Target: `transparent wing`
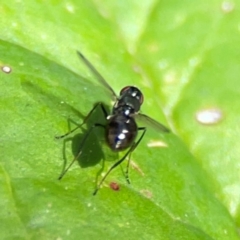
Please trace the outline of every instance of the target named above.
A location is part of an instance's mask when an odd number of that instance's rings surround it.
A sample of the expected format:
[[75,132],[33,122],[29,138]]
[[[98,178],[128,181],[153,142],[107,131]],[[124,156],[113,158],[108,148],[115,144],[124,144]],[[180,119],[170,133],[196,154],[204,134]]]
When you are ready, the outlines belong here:
[[136,120],[138,120],[143,122],[147,124],[148,125],[149,125],[157,130],[161,131],[165,133],[169,133],[170,131],[169,129],[157,121],[148,116],[144,114],[139,113],[134,116]]
[[102,76],[90,62],[85,58],[83,54],[78,51],[77,52],[77,53],[80,58],[92,73],[101,84],[108,89],[113,97],[117,99],[117,96],[113,89],[111,87]]
[[[80,58],[83,62],[88,68],[91,72],[102,85],[107,89],[115,99],[115,100],[119,98],[117,96],[116,94],[109,84],[106,81],[103,77],[96,69],[84,56],[81,52],[77,51],[77,53]],[[170,132],[170,130],[166,127],[160,123],[146,115],[144,114],[138,113],[134,115],[135,119],[141,121],[151,126],[156,129],[166,133]]]

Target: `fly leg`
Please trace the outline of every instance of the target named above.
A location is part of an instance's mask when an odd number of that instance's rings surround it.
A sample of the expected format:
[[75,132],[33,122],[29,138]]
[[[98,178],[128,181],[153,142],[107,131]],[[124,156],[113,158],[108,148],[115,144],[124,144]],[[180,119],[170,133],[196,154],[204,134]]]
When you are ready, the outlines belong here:
[[100,105],[106,119],[108,115],[106,110],[102,102],[97,102],[99,103],[96,103],[94,107],[92,109],[84,119],[82,123],[75,128],[64,134],[59,136],[55,136],[56,139],[60,139],[65,137],[69,135],[79,128],[86,123],[89,118],[95,109]]
[[[93,193],[93,195],[96,195],[102,184],[106,178],[114,168],[115,168],[125,160],[127,156],[133,152],[140,142],[145,134],[146,130],[146,128],[145,127],[142,127],[138,128],[138,131],[143,131],[141,135],[137,141],[132,144],[130,148],[124,156],[114,164],[113,164],[104,176],[98,185]],[[125,175],[128,182],[129,182],[128,177],[128,171],[130,159],[129,157],[128,162],[126,173],[126,175]]]
[[[82,152],[82,149],[86,141],[90,134],[93,130],[93,129],[97,127],[101,127],[105,128],[105,125],[98,123],[94,123],[96,124],[93,124],[84,137],[81,142],[79,149],[80,149],[78,153],[71,162],[66,169],[63,170],[58,179],[60,180],[66,173],[76,160],[77,159],[78,159]],[[106,110],[103,104],[104,103],[98,102],[88,114],[84,120],[83,123],[67,133],[61,136],[56,137],[57,139],[62,138],[67,136],[73,132],[87,122],[87,121],[95,109],[99,106],[101,106],[102,111],[106,119],[108,115]]]

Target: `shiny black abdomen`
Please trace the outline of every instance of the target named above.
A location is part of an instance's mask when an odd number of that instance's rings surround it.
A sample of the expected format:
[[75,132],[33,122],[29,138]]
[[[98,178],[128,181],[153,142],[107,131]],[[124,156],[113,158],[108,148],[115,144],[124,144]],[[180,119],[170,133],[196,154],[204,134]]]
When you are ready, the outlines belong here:
[[124,150],[130,147],[135,139],[137,135],[138,129],[137,125],[134,119],[134,118],[128,116],[122,115],[113,115],[109,120],[106,130],[106,140],[110,148],[114,151],[119,151]]

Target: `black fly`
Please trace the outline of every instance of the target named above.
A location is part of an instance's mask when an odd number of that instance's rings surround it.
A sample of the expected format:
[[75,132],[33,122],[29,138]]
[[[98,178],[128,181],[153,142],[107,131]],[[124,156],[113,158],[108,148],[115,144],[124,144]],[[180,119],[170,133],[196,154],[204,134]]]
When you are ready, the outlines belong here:
[[[98,102],[92,109],[88,114],[81,125],[75,128],[69,132],[61,136],[57,136],[56,138],[62,138],[68,135],[73,132],[87,122],[87,120],[91,115],[96,108],[100,107],[105,117],[107,122],[105,125],[98,123],[93,124],[82,140],[79,153],[75,157],[66,169],[62,173],[59,177],[59,181],[62,178],[75,161],[80,156],[85,142],[94,128],[101,127],[105,129],[105,135],[106,141],[111,150],[118,152],[128,149],[124,156],[114,164],[110,168],[101,180],[94,191],[93,195],[96,195],[102,184],[111,171],[125,160],[128,155],[128,161],[126,173],[126,179],[129,184],[128,171],[130,159],[130,156],[142,139],[146,131],[146,127],[138,127],[136,123],[135,119],[140,119],[148,123],[159,130],[163,132],[169,132],[169,129],[164,126],[160,123],[149,117],[143,114],[139,113],[144,98],[142,92],[137,88],[133,86],[128,86],[123,88],[120,92],[119,98],[98,71],[94,67],[80,52],[77,52],[80,58],[95,76],[101,84],[105,86],[111,93],[115,97],[115,102],[110,115],[106,110],[102,102]],[[138,132],[142,132],[139,138],[137,138]]]

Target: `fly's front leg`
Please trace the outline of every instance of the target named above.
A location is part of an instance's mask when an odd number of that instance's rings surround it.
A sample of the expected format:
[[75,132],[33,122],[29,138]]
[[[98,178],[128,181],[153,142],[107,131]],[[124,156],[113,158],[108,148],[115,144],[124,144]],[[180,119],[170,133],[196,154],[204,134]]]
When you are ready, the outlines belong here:
[[92,109],[84,119],[82,123],[75,128],[64,134],[59,136],[55,136],[56,139],[60,139],[65,137],[69,135],[86,123],[89,118],[97,107],[100,106],[101,106],[102,111],[104,114],[104,115],[106,119],[108,115],[106,110],[102,102],[97,102],[99,103],[96,103],[94,107]]

